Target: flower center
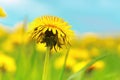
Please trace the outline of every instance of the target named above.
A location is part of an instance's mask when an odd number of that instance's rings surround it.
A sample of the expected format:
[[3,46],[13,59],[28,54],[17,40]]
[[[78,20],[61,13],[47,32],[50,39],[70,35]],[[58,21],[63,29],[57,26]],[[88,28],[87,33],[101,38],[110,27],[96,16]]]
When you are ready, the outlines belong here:
[[58,33],[55,34],[54,35],[52,31],[46,30],[46,31],[41,43],[46,43],[46,46],[51,48],[51,49],[57,44],[58,38]]

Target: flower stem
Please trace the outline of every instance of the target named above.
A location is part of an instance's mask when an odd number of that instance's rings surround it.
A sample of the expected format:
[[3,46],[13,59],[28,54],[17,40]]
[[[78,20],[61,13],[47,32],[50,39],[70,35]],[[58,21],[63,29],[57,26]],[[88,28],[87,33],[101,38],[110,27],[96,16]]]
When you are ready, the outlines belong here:
[[2,80],[3,74],[2,76],[2,71],[0,71],[0,80]]
[[42,80],[49,80],[49,77],[48,79],[49,75],[49,66],[50,62],[49,64],[50,56],[50,47],[47,47],[47,52],[45,56],[44,66],[43,73]]
[[67,59],[69,55],[70,47],[69,47],[65,56],[65,58],[62,70],[60,76],[59,80],[63,80],[63,76],[64,74],[65,68],[67,61]]

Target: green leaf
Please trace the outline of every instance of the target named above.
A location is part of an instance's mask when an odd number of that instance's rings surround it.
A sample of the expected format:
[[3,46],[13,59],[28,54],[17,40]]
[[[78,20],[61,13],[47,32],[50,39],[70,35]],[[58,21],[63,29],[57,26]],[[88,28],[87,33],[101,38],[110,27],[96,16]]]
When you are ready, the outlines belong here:
[[108,55],[106,54],[104,55],[102,55],[94,59],[83,68],[81,70],[74,74],[70,76],[67,80],[72,80],[76,78],[77,76],[78,80],[82,80],[83,75],[88,68],[96,62],[102,59]]

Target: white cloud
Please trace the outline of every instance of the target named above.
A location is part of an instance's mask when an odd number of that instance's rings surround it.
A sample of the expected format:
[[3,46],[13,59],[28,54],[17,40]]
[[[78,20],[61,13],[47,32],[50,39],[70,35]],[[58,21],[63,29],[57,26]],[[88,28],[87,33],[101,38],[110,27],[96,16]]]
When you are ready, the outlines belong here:
[[20,0],[0,0],[0,5],[5,6],[9,6],[7,7],[17,5],[22,1]]

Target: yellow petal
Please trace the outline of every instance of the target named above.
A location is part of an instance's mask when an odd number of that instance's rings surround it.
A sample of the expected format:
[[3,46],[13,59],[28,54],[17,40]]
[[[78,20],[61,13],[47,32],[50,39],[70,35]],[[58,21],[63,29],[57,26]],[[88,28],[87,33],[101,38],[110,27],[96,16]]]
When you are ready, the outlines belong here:
[[61,35],[64,36],[65,36],[64,33],[61,32]]
[[45,31],[49,28],[44,28],[42,32],[45,33],[43,32],[47,32]]
[[50,31],[51,31],[51,28],[47,29]]
[[52,30],[53,34],[56,34],[56,30],[54,29]]

